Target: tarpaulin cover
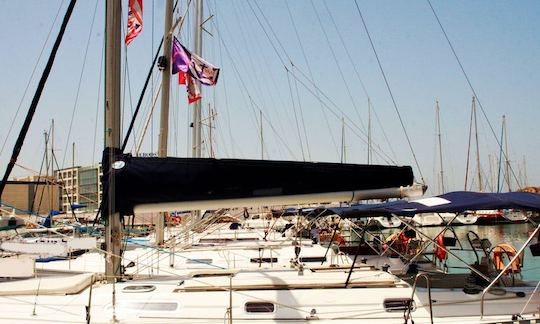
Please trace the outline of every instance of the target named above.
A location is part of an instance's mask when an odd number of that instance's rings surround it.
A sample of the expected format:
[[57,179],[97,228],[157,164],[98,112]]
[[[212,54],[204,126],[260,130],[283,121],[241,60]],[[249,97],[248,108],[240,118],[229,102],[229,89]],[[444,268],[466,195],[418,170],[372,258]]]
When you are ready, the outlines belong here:
[[433,197],[418,199],[411,201],[402,200],[380,204],[363,204],[346,207],[327,208],[334,213],[346,217],[363,217],[378,215],[388,215],[392,214],[404,216],[413,216],[419,213],[442,213],[446,212],[455,213],[459,213],[468,211],[502,209],[511,209],[533,211],[540,211],[540,195],[534,193],[520,192],[496,193],[484,193],[476,192],[456,191]]
[[[117,155],[114,160],[126,162],[121,168],[113,169],[115,176],[115,199],[116,211],[126,215],[132,214],[134,206],[141,204],[190,201],[226,199],[291,195],[389,188],[412,185],[413,181],[413,172],[410,166],[392,166],[307,162],[252,160],[197,158],[142,158],[129,155]],[[103,181],[104,193],[108,185],[109,173],[104,172]],[[104,154],[103,169],[108,170],[108,155]]]

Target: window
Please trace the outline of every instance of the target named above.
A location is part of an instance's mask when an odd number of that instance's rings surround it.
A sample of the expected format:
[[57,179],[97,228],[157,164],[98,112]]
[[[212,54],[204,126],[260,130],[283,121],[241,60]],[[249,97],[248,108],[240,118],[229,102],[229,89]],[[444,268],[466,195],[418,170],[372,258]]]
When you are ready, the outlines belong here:
[[157,288],[153,285],[131,285],[123,288],[122,291],[128,293],[141,293],[154,291]]
[[212,264],[213,260],[211,259],[189,259],[185,262],[188,264]]
[[383,304],[386,312],[400,312],[407,311],[411,307],[411,311],[415,311],[416,307],[414,300],[413,300],[409,298],[388,298],[383,301]]
[[267,302],[247,302],[245,305],[245,311],[248,313],[271,313],[275,311],[275,306],[273,303]]
[[323,257],[300,257],[300,262],[323,262],[327,260],[326,257],[322,256]]
[[[127,310],[150,311],[175,311],[178,307],[178,303],[174,302],[144,302],[122,301],[118,301],[115,307],[119,310]],[[112,305],[109,305],[108,308],[112,309]]]
[[251,258],[250,261],[252,263],[277,263],[278,261],[278,259],[276,258],[262,257],[264,258]]

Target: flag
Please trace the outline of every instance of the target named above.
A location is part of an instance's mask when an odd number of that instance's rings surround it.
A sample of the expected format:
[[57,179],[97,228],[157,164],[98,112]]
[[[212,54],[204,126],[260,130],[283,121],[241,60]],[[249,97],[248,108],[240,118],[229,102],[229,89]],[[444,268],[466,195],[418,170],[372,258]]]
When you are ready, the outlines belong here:
[[178,78],[178,82],[180,85],[184,85],[188,84],[186,82],[186,77],[187,73],[182,71],[180,71],[179,74]]
[[193,81],[193,79],[190,74],[187,74],[186,77],[187,83],[188,103],[191,104],[203,98],[202,97],[202,96],[199,89],[197,84]]
[[202,84],[211,86],[216,84],[219,76],[220,68],[216,67],[205,60],[196,54],[192,54],[191,56],[190,73],[195,79],[199,80]]
[[220,68],[217,67],[206,61],[198,55],[190,53],[179,41],[176,37],[173,37],[172,52],[172,74],[175,74],[181,71],[188,73],[193,78],[201,82],[201,84],[211,86],[216,84],[218,79]]
[[183,72],[185,73],[189,71],[189,66],[191,62],[191,53],[186,49],[182,45],[175,36],[173,36],[172,53],[172,74],[175,74],[179,72]]
[[141,33],[142,29],[143,19],[142,20],[143,14],[143,7],[142,0],[129,0],[128,9],[128,25],[127,32],[125,38],[125,42],[128,46],[134,39],[137,35]]

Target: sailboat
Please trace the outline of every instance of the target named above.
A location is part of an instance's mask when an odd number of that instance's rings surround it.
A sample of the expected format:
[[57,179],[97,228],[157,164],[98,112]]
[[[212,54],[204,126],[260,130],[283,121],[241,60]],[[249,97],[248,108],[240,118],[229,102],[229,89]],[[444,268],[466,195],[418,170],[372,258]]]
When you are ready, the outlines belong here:
[[[195,158],[138,158],[120,153],[119,113],[120,55],[120,1],[107,1],[107,91],[106,146],[104,152],[104,187],[108,190],[107,205],[103,210],[107,224],[105,274],[88,273],[43,277],[21,281],[0,282],[0,318],[14,322],[64,322],[219,323],[237,321],[267,323],[297,323],[309,321],[324,323],[392,323],[413,320],[419,323],[450,323],[478,323],[480,301],[460,291],[433,291],[410,284],[390,273],[371,266],[352,267],[347,271],[341,268],[322,267],[307,267],[297,262],[293,268],[275,270],[249,271],[234,269],[218,269],[193,271],[183,276],[172,273],[169,278],[130,278],[124,276],[121,258],[122,240],[120,220],[123,215],[140,212],[184,210],[224,207],[338,201],[354,201],[403,195],[404,187],[412,186],[412,169],[407,167],[278,161],[229,160]],[[490,322],[510,320],[509,312],[531,317],[538,302],[532,286],[516,290],[507,289],[511,298],[499,298],[494,294],[487,295],[483,321]],[[172,2],[168,0],[166,12],[171,12]],[[529,296],[533,302],[524,304]],[[162,249],[167,256],[172,252]]]

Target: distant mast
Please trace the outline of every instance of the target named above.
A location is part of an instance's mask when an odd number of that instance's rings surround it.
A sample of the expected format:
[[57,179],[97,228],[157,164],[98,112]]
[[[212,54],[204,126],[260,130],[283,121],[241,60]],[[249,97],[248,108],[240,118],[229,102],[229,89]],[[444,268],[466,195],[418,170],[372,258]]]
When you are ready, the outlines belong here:
[[264,160],[264,148],[263,125],[263,121],[262,110],[259,110],[260,124],[260,132],[261,150],[261,160]]
[[440,109],[438,99],[436,102],[436,115],[437,133],[439,150],[440,172],[440,181],[439,194],[444,194],[445,192],[444,177],[443,165],[442,144],[441,135],[440,114]]
[[346,157],[345,138],[345,126],[344,117],[342,117],[342,121],[341,136],[341,153],[340,162],[342,163],[346,163]]
[[512,190],[511,185],[510,168],[510,164],[508,148],[508,142],[507,131],[506,118],[504,114],[503,116],[503,126],[504,132],[505,152],[505,161],[506,177],[508,189],[509,192],[513,191]]
[[367,153],[367,163],[368,165],[371,164],[371,152],[372,148],[371,145],[372,140],[371,137],[372,137],[371,130],[371,102],[369,96],[368,99],[368,134]]
[[479,148],[478,134],[477,121],[476,104],[476,100],[475,96],[473,96],[472,103],[472,109],[474,117],[475,136],[476,148],[476,156],[477,168],[478,184],[478,188],[481,193],[483,191],[483,187],[481,171],[480,157]]
[[480,165],[480,159],[478,139],[478,134],[476,112],[476,100],[473,94],[472,101],[469,130],[467,150],[466,168],[465,173],[464,190],[467,190],[469,170],[470,154],[471,148],[472,130],[474,125],[475,132],[476,152],[477,171],[478,181],[478,189],[481,193],[483,189],[482,181]]

